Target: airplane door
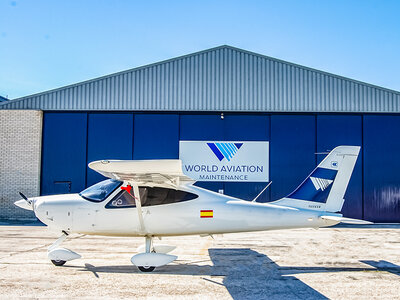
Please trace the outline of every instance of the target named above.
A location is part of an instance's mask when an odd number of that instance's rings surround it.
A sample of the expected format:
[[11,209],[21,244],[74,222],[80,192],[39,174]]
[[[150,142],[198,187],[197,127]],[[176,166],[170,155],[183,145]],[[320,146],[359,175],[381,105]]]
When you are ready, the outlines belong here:
[[[94,212],[95,216],[88,216],[94,220],[92,228],[96,233],[130,235],[135,234],[141,231],[139,216],[132,190],[130,193],[123,189],[105,201],[105,205],[100,207]],[[144,220],[148,210],[142,207],[142,213]],[[140,191],[141,198],[145,199],[146,191]]]

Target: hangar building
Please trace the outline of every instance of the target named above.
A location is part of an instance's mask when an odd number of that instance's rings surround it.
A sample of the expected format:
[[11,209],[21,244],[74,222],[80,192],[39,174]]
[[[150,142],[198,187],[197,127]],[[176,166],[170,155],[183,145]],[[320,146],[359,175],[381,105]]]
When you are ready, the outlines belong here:
[[[400,222],[400,92],[394,91],[228,46],[222,46],[187,55],[5,102],[0,104],[0,148],[1,158],[0,173],[0,218],[33,218],[32,214],[13,206],[18,191],[24,192],[29,196],[78,192],[102,178],[86,166],[90,161],[102,159],[152,159],[179,158],[179,140],[244,141],[269,141],[269,178],[274,182],[258,201],[263,202],[271,201],[287,195],[305,178],[323,157],[323,153],[339,145],[360,145],[362,149],[349,185],[343,210],[345,216],[364,219],[376,222]],[[253,199],[266,185],[261,182],[204,182],[199,184],[213,190],[245,199]]]

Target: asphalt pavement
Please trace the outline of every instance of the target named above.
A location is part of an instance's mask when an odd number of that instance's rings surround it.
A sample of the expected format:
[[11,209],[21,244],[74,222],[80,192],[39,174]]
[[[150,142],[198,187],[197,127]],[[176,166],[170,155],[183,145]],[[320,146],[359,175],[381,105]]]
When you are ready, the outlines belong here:
[[189,236],[163,238],[160,243],[178,246],[171,254],[178,255],[178,260],[168,265],[158,268],[153,273],[141,273],[130,261],[131,256],[136,253],[136,248],[144,243],[144,238],[124,238],[72,235],[61,245],[82,255],[81,259],[68,262],[62,267],[55,267],[47,258],[46,248],[57,239],[57,235],[43,226],[4,226],[0,227],[0,299],[19,298],[81,298],[96,299],[103,298],[128,299],[139,298],[156,299],[160,298],[177,299],[344,299],[400,299],[400,226],[342,227],[319,229],[305,229],[233,234],[210,237]]

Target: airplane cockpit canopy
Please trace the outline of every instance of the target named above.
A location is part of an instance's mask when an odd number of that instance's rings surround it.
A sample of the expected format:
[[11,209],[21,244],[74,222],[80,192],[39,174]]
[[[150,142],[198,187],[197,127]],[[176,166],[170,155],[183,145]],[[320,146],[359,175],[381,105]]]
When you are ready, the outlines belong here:
[[107,179],[89,187],[78,194],[85,199],[94,202],[99,202],[103,201],[117,188],[122,185],[122,182],[114,179]]
[[[140,197],[142,206],[150,206],[175,203],[192,200],[198,198],[198,195],[185,191],[167,188],[157,187],[140,186],[139,189]],[[85,199],[92,202],[101,202],[105,200],[117,189],[122,186],[123,182],[115,179],[107,179],[85,189],[79,195]],[[133,195],[133,191],[128,191],[122,188],[121,191],[114,196],[105,206],[107,208],[119,208],[136,207],[135,199]]]
[[[172,189],[159,187],[139,187],[140,199],[141,199],[141,203],[142,207],[176,203],[191,200],[193,200],[199,197],[196,194],[184,191]],[[133,195],[125,190],[122,190],[106,204],[105,208],[121,208],[136,207],[136,203]]]

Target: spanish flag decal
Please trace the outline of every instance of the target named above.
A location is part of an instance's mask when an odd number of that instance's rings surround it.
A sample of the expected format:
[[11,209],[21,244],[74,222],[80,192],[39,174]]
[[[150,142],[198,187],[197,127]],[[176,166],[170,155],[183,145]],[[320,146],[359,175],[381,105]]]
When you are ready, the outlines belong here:
[[213,210],[200,210],[200,218],[213,218]]

